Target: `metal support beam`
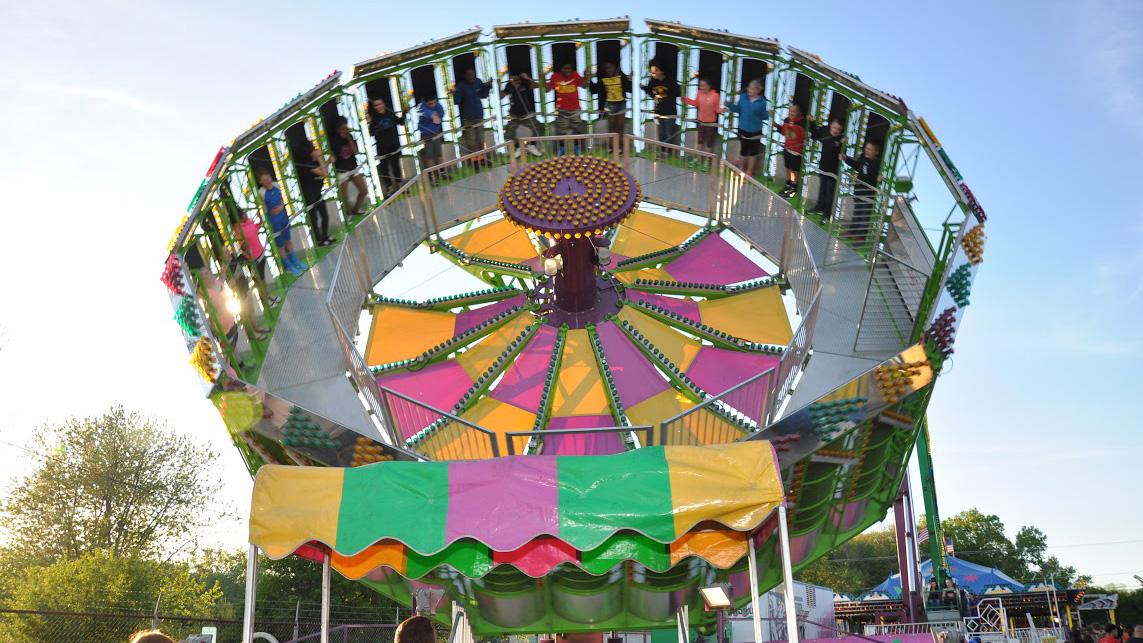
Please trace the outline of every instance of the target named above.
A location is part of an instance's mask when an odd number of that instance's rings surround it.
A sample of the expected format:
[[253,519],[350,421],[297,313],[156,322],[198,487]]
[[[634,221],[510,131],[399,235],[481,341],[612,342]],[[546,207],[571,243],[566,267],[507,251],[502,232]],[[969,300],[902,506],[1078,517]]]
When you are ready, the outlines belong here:
[[754,642],[760,642],[763,640],[762,635],[762,629],[759,599],[759,585],[756,554],[753,534],[747,535],[748,553],[748,565],[752,615],[753,619]]
[[242,642],[247,643],[252,643],[254,630],[254,618],[257,587],[257,563],[258,547],[251,543],[248,547],[248,558],[247,562]]
[[785,614],[788,642],[795,643],[799,642],[796,615],[796,606],[794,586],[786,507],[784,503],[778,506],[779,524],[779,530],[784,588]]
[[320,643],[329,643],[329,621],[331,602],[331,554],[327,551],[323,554],[322,575],[321,623],[320,636]]

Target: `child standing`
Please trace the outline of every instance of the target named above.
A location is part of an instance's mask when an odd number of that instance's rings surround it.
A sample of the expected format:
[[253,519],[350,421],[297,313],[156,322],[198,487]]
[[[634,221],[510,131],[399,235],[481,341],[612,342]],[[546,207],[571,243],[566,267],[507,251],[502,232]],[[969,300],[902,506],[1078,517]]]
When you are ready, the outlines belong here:
[[615,133],[619,135],[619,141],[622,142],[626,127],[626,104],[627,96],[631,89],[631,83],[630,78],[619,70],[618,65],[609,61],[602,64],[602,72],[597,81],[592,81],[590,85],[592,91],[602,96],[604,100],[604,114],[607,120],[609,133]]
[[703,77],[699,80],[697,93],[694,98],[683,97],[683,101],[688,105],[697,107],[698,115],[697,143],[700,150],[713,154],[717,138],[718,122],[718,115],[724,112],[725,108],[720,104],[720,94],[712,85],[708,78]]
[[797,184],[802,164],[806,133],[805,124],[805,119],[800,106],[796,102],[789,105],[787,118],[775,128],[784,136],[784,145],[783,156],[787,177],[785,188],[780,194],[787,198],[792,198],[797,192]]
[[873,142],[865,142],[863,149],[863,154],[856,158],[845,156],[845,164],[857,171],[855,181],[854,196],[855,202],[853,216],[844,236],[855,237],[865,237],[868,233],[872,218],[880,167],[880,146]]
[[273,178],[269,170],[263,169],[257,173],[257,180],[260,187],[260,191],[266,210],[266,218],[270,225],[275,245],[279,250],[283,264],[291,274],[298,276],[305,272],[307,265],[295,256],[292,243],[289,217],[284,204],[284,198],[281,190]]
[[[552,74],[547,83],[547,87],[555,91],[556,95],[555,99],[557,112],[554,126],[557,135],[586,134],[586,125],[581,117],[581,110],[579,88],[584,87],[586,83],[583,77],[576,71],[570,62],[562,64],[558,72]],[[565,148],[561,142],[560,149]]]
[[423,145],[423,163],[425,168],[432,167],[443,163],[443,128],[444,110],[435,96],[424,100],[418,107],[418,129]]
[[659,63],[652,63],[649,68],[650,74],[650,79],[646,85],[641,86],[642,90],[652,97],[654,103],[653,112],[657,127],[657,137],[660,142],[674,145],[678,145],[678,136],[679,130],[677,120],[678,109],[677,102],[680,96],[679,84],[672,78],[668,78]]
[[728,109],[739,115],[738,137],[740,144],[740,168],[749,176],[753,176],[756,168],[761,149],[762,126],[768,119],[768,101],[763,95],[763,87],[761,82],[757,80],[751,80],[748,84],[745,93],[739,97],[737,102],[727,104]]
[[338,117],[335,121],[335,128],[330,140],[334,156],[334,167],[336,171],[340,193],[343,203],[348,203],[348,189],[350,181],[356,187],[356,197],[349,213],[352,216],[360,215],[368,193],[364,176],[360,173],[357,159],[358,147],[349,129],[348,120],[344,117]]
[[400,161],[400,142],[398,126],[405,124],[405,116],[390,110],[384,99],[375,99],[370,102],[370,107],[366,114],[370,135],[374,138],[378,162],[378,175],[381,179],[384,193],[389,194],[400,186],[403,179]]
[[462,155],[474,153],[484,149],[484,130],[483,126],[484,116],[483,99],[487,98],[491,89],[491,84],[477,78],[474,68],[466,68],[463,73],[461,80],[457,82],[453,92],[453,97],[458,107],[462,130],[461,137]]
[[819,142],[821,149],[821,154],[818,167],[819,171],[819,189],[815,205],[810,212],[822,215],[824,220],[828,220],[832,215],[834,208],[834,199],[840,162],[845,143],[843,136],[845,126],[839,118],[830,119],[829,124],[812,128],[811,137]]

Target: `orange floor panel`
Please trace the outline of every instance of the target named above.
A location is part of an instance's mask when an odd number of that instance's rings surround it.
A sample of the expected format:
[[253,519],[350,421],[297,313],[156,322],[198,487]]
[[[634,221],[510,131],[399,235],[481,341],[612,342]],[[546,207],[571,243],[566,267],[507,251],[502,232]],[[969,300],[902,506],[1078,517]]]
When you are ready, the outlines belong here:
[[612,245],[612,251],[626,257],[634,257],[678,245],[698,231],[700,226],[642,210],[635,210],[620,226]]
[[428,349],[452,338],[454,334],[456,314],[448,312],[412,309],[404,307],[380,304],[373,307],[373,318],[364,356],[368,366],[375,366],[415,357]]
[[665,324],[630,306],[624,306],[618,315],[619,318],[630,323],[671,361],[683,371],[687,370],[697,355],[702,344],[696,339],[686,336]]
[[784,346],[788,344],[792,336],[790,323],[778,285],[723,298],[701,301],[698,305],[703,323],[740,338],[755,342]]
[[610,408],[587,331],[582,329],[574,329],[567,332],[551,412],[551,417],[586,416],[610,415]]
[[468,230],[447,240],[450,244],[471,255],[477,255],[490,259],[512,263],[522,262],[537,257],[539,253],[526,232],[515,226],[506,218],[499,218],[494,222]]

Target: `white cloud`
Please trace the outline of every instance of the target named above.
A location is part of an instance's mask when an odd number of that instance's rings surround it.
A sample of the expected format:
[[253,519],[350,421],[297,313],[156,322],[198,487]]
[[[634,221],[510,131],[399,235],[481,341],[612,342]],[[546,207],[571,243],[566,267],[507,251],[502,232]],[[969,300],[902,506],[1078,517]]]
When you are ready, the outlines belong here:
[[1143,43],[1138,36],[1138,25],[1143,24],[1143,4],[1129,0],[1109,1],[1088,1],[1077,6],[1081,16],[1077,22],[1081,31],[1081,44],[1090,52],[1098,74],[1107,84],[1098,91],[1112,115],[1135,130],[1136,134],[1143,135],[1143,124],[1137,118],[1143,110],[1143,84],[1140,80],[1139,70],[1143,67]]
[[142,114],[155,114],[167,110],[166,106],[159,102],[137,96],[128,92],[111,88],[90,86],[76,86],[63,89],[65,92],[73,96],[98,100]]

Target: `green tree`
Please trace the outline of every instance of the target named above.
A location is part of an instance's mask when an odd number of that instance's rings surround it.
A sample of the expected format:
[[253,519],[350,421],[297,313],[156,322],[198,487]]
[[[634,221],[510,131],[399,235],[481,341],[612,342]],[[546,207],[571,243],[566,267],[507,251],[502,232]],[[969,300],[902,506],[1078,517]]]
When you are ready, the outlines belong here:
[[[223,593],[217,584],[209,584],[195,577],[187,565],[114,556],[106,552],[96,551],[51,564],[24,570],[7,602],[11,609],[76,613],[97,613],[102,616],[79,616],[19,614],[4,620],[0,626],[0,639],[14,643],[73,640],[125,641],[133,631],[149,626],[149,619],[135,616],[152,612],[156,598],[162,593],[162,615],[203,617],[212,615]],[[186,625],[164,620],[163,629],[180,637],[198,630],[199,625]]]
[[828,587],[839,593],[859,594],[879,584],[892,574],[897,572],[896,546],[895,531],[891,528],[881,528],[865,531],[800,571],[796,576],[799,580]]
[[209,509],[221,484],[210,472],[217,454],[188,438],[171,433],[159,422],[115,405],[105,415],[69,420],[60,425],[42,430],[34,445],[45,457],[34,471],[15,483],[1,507],[0,525],[10,534],[9,553],[28,564],[49,564],[76,559],[92,552],[105,551],[112,555],[144,558],[173,550],[191,539],[205,525],[218,519]]

